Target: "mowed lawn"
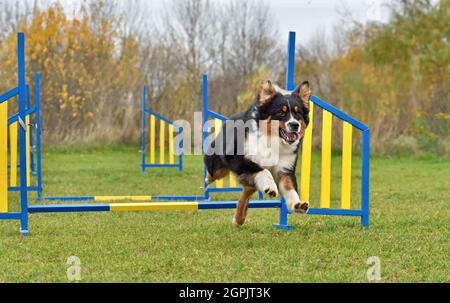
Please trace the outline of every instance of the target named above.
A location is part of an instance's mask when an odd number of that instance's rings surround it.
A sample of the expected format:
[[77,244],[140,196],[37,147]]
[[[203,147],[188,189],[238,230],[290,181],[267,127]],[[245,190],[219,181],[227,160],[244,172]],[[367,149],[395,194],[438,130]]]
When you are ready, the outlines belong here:
[[[278,221],[278,209],[250,210],[248,223],[240,229],[231,224],[233,210],[113,213],[34,214],[30,216],[30,236],[20,238],[18,222],[0,221],[0,282],[67,282],[67,258],[75,255],[81,260],[81,282],[106,281],[191,282],[366,282],[367,260],[372,255],[381,259],[381,282],[437,281],[450,282],[450,158],[377,158],[371,159],[371,216],[369,229],[361,228],[359,218],[290,215],[290,222],[297,227],[294,231],[284,232],[276,230],[271,226]],[[45,195],[105,195],[200,194],[203,176],[202,158],[198,156],[185,156],[185,170],[182,174],[175,169],[153,169],[144,174],[140,173],[140,154],[137,147],[105,147],[47,148],[43,155]],[[333,158],[332,187],[332,207],[338,207],[340,195],[340,158],[337,153]],[[317,208],[320,195],[320,156],[318,152],[313,158],[312,192],[311,203]],[[360,158],[354,156],[352,203],[359,208],[360,180]],[[237,199],[237,194],[215,194],[213,199]],[[11,196],[11,208],[17,210],[17,194]],[[31,194],[30,203],[37,203],[35,194]]]

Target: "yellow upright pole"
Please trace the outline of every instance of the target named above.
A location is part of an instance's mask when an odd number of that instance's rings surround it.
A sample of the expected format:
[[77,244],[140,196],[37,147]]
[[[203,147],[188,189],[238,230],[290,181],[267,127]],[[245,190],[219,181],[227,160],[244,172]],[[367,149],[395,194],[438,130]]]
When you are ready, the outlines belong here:
[[342,193],[341,200],[342,208],[346,209],[350,209],[351,193],[351,179],[352,157],[352,132],[353,128],[352,125],[344,121],[343,124],[343,139],[342,162],[342,190],[341,195]]
[[30,142],[29,138],[30,134],[30,117],[29,115],[25,117],[26,123],[26,160],[27,166],[26,164],[27,187],[29,187],[31,183],[31,172],[29,163],[31,163],[30,160],[30,152],[31,154]]
[[[216,138],[219,134],[221,130],[222,126],[222,121],[218,119],[215,119],[214,130],[214,131]],[[221,179],[216,181],[216,188],[222,188],[224,187],[224,183],[223,179]]]
[[173,130],[173,125],[169,124],[168,123],[169,139],[169,164],[174,164],[174,144],[173,139],[174,141]]
[[8,111],[7,102],[3,102],[5,103],[0,104],[0,213],[4,213],[8,212],[8,174],[7,145],[8,115]]
[[302,201],[310,201],[310,187],[311,165],[312,143],[313,119],[314,104],[311,101],[310,103],[309,124],[305,132],[302,149],[301,176],[300,195]]
[[237,187],[237,181],[235,175],[232,173],[230,173],[229,176],[229,187],[234,188],[232,187]]
[[18,154],[18,123],[17,121],[13,123],[9,126],[10,146],[10,185],[13,186],[17,186],[17,176]]
[[160,120],[160,136],[159,140],[160,150],[160,164],[164,164],[165,162],[165,122],[162,120]]
[[151,164],[155,164],[155,117],[152,115],[150,115],[150,162]]
[[331,145],[332,115],[330,112],[323,110],[322,148],[322,156],[321,179],[321,195],[320,206],[323,208],[330,208],[330,199],[331,177]]

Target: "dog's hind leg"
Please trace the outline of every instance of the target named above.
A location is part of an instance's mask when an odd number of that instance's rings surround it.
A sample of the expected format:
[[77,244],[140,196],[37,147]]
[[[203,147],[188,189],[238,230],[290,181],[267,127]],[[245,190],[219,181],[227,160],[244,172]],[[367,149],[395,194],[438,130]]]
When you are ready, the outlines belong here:
[[223,178],[229,174],[229,168],[227,168],[225,164],[221,161],[220,157],[216,155],[205,155],[204,160],[207,172],[205,180],[206,184],[208,185],[214,182],[215,181]]
[[205,181],[208,186],[210,184],[217,180],[221,179],[225,177],[229,174],[229,169],[225,168],[221,168],[216,170],[214,170],[211,175],[208,170],[207,173],[207,175]]
[[240,226],[244,224],[246,219],[248,207],[248,203],[252,195],[256,192],[256,188],[244,186],[244,187],[238,202],[233,220],[233,222],[236,226]]

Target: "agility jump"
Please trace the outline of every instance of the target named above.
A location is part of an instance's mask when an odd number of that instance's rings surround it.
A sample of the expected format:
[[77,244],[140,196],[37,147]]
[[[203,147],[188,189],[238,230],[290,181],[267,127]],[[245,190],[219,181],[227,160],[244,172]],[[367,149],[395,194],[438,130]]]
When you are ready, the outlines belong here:
[[[364,124],[315,96],[311,96],[310,104],[309,123],[303,139],[301,160],[300,189],[301,200],[310,201],[312,146],[312,139],[314,111],[315,106],[322,110],[322,129],[320,207],[316,208],[310,208],[306,214],[349,216],[361,216],[361,224],[367,228],[369,224],[369,178],[370,156],[370,128]],[[331,208],[331,157],[332,121],[333,117],[341,119],[343,128],[341,186],[341,199],[340,208]],[[354,128],[361,133],[362,156],[361,187],[361,208],[352,210],[351,196],[352,182],[352,141]],[[216,135],[222,124],[227,118],[209,109],[208,100],[208,76],[203,75],[203,90],[204,126],[210,118],[214,118]],[[290,31],[289,36],[286,81],[286,90],[291,91],[295,89],[294,79],[295,33]],[[227,187],[221,180],[215,182],[215,188],[208,188],[204,196],[209,199],[209,192],[241,191],[236,187],[234,182],[230,180]],[[291,228],[287,224],[287,210],[282,202],[280,222],[279,228]],[[208,137],[208,130],[204,128],[204,143]]]
[[[160,115],[152,110],[150,98],[150,106],[147,108],[147,97],[148,93],[147,86],[144,86],[142,96],[142,119],[141,142],[141,151],[142,155],[141,162],[141,168],[142,172],[145,172],[147,168],[168,168],[173,167],[178,168],[181,172],[183,169],[182,140],[182,127],[178,126],[172,121]],[[159,163],[156,163],[156,121],[159,120]],[[176,163],[175,161],[174,137],[173,139],[174,129],[178,130],[178,159]],[[166,145],[165,135],[166,133],[166,125],[168,130],[168,162],[167,164],[165,151]],[[149,164],[147,161],[147,138],[148,134],[150,138],[149,151]],[[149,119],[149,123],[147,123],[147,119]],[[149,131],[147,131],[149,125]]]
[[[17,220],[21,222],[20,232],[24,235],[28,234],[28,215],[34,213],[71,212],[139,211],[159,210],[231,209],[236,207],[237,201],[209,201],[209,193],[216,191],[235,191],[239,190],[235,185],[234,180],[230,178],[227,186],[219,184],[216,189],[206,188],[204,196],[91,196],[69,197],[42,197],[42,173],[40,148],[39,87],[39,75],[36,76],[36,106],[34,110],[27,108],[27,84],[25,78],[25,38],[23,33],[18,33],[17,57],[18,61],[18,86],[0,96],[0,175],[2,182],[0,182],[0,220]],[[370,150],[370,131],[367,126],[316,97],[312,95],[311,100],[310,123],[305,135],[302,152],[301,179],[301,193],[302,199],[309,199],[310,186],[313,115],[315,105],[323,110],[321,196],[319,208],[309,208],[307,214],[316,215],[356,216],[361,218],[361,224],[367,228],[369,224],[369,172]],[[332,115],[343,121],[343,151],[341,208],[330,208],[331,160],[331,141]],[[362,132],[361,204],[359,209],[352,209],[350,199],[351,175],[352,135],[353,127]],[[13,120],[17,117],[19,133],[19,148],[11,146],[12,153],[18,150],[19,156],[19,184],[13,188],[8,188],[8,172],[10,177],[13,164],[8,171],[8,122]],[[31,149],[27,147],[31,135],[27,131],[26,117],[32,113],[36,114],[37,174],[38,180],[36,188],[30,187],[31,169]],[[279,222],[275,227],[286,230],[294,228],[288,224],[288,211],[283,200],[258,200],[249,202],[249,208],[280,208]],[[121,200],[136,201],[136,203],[80,204],[30,205],[28,199],[28,191],[38,190],[38,196],[45,200],[76,201],[116,201]],[[294,89],[294,69],[295,33],[291,32],[289,35],[287,72],[286,77],[286,88],[290,90]],[[227,118],[208,109],[207,75],[203,75],[204,123],[211,117],[223,123]],[[8,193],[12,190],[20,191],[20,212],[10,212],[8,206]],[[18,95],[18,112],[9,117],[5,109],[6,101]],[[145,202],[148,200],[185,200],[176,202]],[[204,138],[208,137],[208,130],[204,128]]]

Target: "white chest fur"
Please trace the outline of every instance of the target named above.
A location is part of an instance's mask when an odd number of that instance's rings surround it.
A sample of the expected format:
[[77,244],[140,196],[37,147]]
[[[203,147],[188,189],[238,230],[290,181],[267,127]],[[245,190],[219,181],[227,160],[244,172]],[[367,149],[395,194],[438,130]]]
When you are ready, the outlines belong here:
[[246,140],[245,147],[245,157],[261,166],[261,167],[269,169],[272,173],[285,172],[294,168],[295,161],[297,156],[295,152],[298,143],[290,145],[286,144],[277,136],[268,136],[258,131],[250,132]]

